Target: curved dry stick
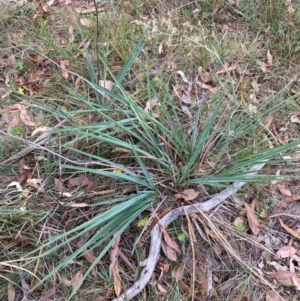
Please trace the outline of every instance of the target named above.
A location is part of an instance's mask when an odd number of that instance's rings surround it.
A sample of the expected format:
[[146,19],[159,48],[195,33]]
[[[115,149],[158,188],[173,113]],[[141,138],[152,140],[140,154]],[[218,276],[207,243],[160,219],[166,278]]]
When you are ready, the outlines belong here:
[[[186,206],[179,208],[173,210],[164,216],[156,226],[152,229],[151,234],[151,243],[148,258],[141,262],[139,266],[144,266],[144,268],[140,275],[140,278],[126,291],[119,297],[114,299],[113,301],[127,301],[131,299],[135,296],[142,291],[149,281],[153,273],[158,260],[161,246],[162,236],[159,225],[161,225],[165,228],[172,222],[180,216],[188,214],[196,213],[200,210],[206,212],[217,206],[236,192],[245,185],[245,182],[234,182],[232,187],[226,189],[212,197],[211,199],[204,203],[200,203]],[[249,172],[249,177],[254,176],[257,172],[263,168],[265,164],[258,164],[251,168]]]

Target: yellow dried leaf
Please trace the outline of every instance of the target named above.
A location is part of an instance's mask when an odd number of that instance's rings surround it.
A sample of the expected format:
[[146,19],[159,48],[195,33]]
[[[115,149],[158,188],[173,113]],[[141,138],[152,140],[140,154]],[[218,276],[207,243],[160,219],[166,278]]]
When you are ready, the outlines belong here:
[[82,270],[79,270],[75,275],[73,279],[72,280],[72,285],[73,289],[77,288],[77,287],[79,284],[83,276],[83,274]]
[[256,98],[254,94],[250,94],[249,96],[252,101],[253,102],[249,104],[247,108],[248,113],[251,114],[257,114],[257,109]]
[[163,54],[163,42],[161,42],[158,48],[158,52],[160,55]]
[[85,177],[85,175],[79,175],[81,176],[74,177],[70,179],[67,185],[69,189],[70,188],[71,190],[71,188],[80,186],[82,184]]
[[233,64],[231,64],[227,62],[224,64],[224,68],[223,69],[216,72],[216,75],[218,75],[229,72],[234,70],[238,67],[238,63],[237,62]]
[[155,97],[151,98],[153,99],[148,100],[144,109],[145,112],[148,113],[152,110],[151,109],[157,105],[158,101],[159,100]]
[[9,301],[14,301],[15,299],[15,290],[11,282],[8,282],[7,288],[8,300]]
[[[110,264],[109,271],[113,276],[113,271],[115,263],[117,262],[119,250],[120,236],[117,236],[117,237],[113,245],[112,246],[110,253]],[[118,234],[113,235],[115,236]]]
[[267,71],[267,69],[268,65],[264,62],[259,61],[260,68],[262,72],[266,73]]
[[180,70],[180,71],[175,72],[180,75],[182,79],[185,83],[189,83],[189,81],[187,77],[185,76],[184,72]]
[[167,245],[163,240],[162,242],[162,249],[167,258],[172,261],[176,262],[177,260],[177,254],[175,250]]
[[70,207],[75,208],[82,208],[87,207],[90,205],[86,203],[78,203],[70,202],[72,203],[68,203],[64,205]]
[[24,105],[20,104],[16,104],[9,106],[5,109],[11,110],[15,110],[13,109],[19,110],[20,114],[20,118],[22,122],[26,125],[30,127],[35,127],[36,125],[37,124],[32,121],[31,121],[27,113],[27,111]]
[[48,131],[49,131],[52,129],[48,127],[39,127],[35,129],[31,134],[31,136],[33,136],[40,132],[43,132],[41,133]]
[[61,73],[62,71],[62,76],[64,79],[68,79],[69,74],[67,69],[66,69],[69,65],[69,61],[67,60],[62,60],[61,59],[60,64],[62,70]]
[[286,21],[288,24],[288,25],[294,29],[298,28],[297,27],[295,23],[293,21],[291,16],[287,14],[283,13],[282,12],[281,16],[285,22]]
[[[95,257],[94,252],[86,249],[85,248],[82,252],[83,255],[86,260],[90,263],[94,263],[96,260],[96,255]],[[83,246],[89,237],[91,235],[88,233],[81,237],[77,244],[78,249],[79,248]]]
[[273,64],[273,57],[269,49],[268,48],[267,55],[267,61],[268,67],[271,67]]
[[176,281],[182,280],[184,271],[185,264],[183,263],[180,263],[176,264],[172,270],[172,274],[171,272],[172,277],[176,279]]
[[178,282],[180,289],[184,295],[188,294],[190,293],[190,289],[188,285],[187,285],[181,280],[178,281]]
[[245,224],[245,219],[242,217],[238,217],[234,220],[233,224],[235,224],[233,225],[237,227],[242,226]]
[[300,239],[300,237],[298,233],[284,224],[280,218],[279,217],[279,221],[282,228],[284,229],[290,234],[296,238]]
[[81,18],[80,21],[81,24],[86,27],[90,27],[92,24],[91,20],[90,20],[87,18]]
[[293,14],[295,10],[294,8],[291,0],[285,0],[285,5],[289,13],[289,14]]
[[274,115],[269,115],[271,116],[268,116],[264,123],[267,128],[269,129],[274,119]]
[[55,178],[54,181],[55,186],[56,190],[60,192],[64,192],[66,189],[64,185],[59,179]]
[[17,118],[15,117],[14,116],[10,122],[9,123],[10,128],[11,127],[15,127],[19,125],[19,122]]
[[167,289],[166,289],[161,285],[158,283],[157,282],[157,287],[161,294],[162,293],[164,295],[166,295],[168,293]]
[[250,228],[254,234],[255,235],[256,235],[260,232],[261,226],[261,222],[256,218],[255,213],[253,208],[251,207],[246,203],[245,202],[245,207],[247,215],[248,223]]
[[39,301],[45,301],[50,300],[48,299],[54,295],[56,291],[56,287],[54,285],[53,287],[44,293],[43,294],[40,298]]
[[296,123],[300,124],[300,120],[297,116],[293,115],[291,117],[291,121],[292,123]]
[[288,271],[278,271],[267,275],[272,279],[275,279],[280,285],[287,286],[293,286],[298,290],[300,290],[300,280],[294,272]]
[[119,297],[121,293],[121,279],[119,274],[119,270],[118,263],[117,260],[114,265],[112,270],[112,274],[114,278],[114,288],[116,296]]
[[164,240],[167,245],[172,248],[177,252],[180,253],[180,248],[177,244],[177,243],[173,241],[169,235],[166,230],[163,226],[159,225],[160,227],[160,229],[164,237]]
[[208,90],[212,93],[216,93],[217,92],[217,88],[207,84],[200,82],[202,81],[197,81],[197,84],[200,88]]
[[9,57],[9,62],[12,69],[15,69],[17,64],[16,59],[14,55],[13,55]]
[[69,42],[72,44],[74,41],[75,40],[74,33],[73,25],[70,25],[69,28]]
[[283,247],[282,247],[277,251],[275,255],[275,259],[280,259],[290,257],[294,255],[295,253],[296,255],[296,249],[293,247],[289,246],[285,246]]
[[291,197],[292,195],[291,191],[287,188],[286,187],[284,184],[278,184],[277,186],[279,190],[281,195],[284,196]]
[[99,83],[100,86],[110,91],[112,88],[114,84],[112,81],[108,80],[100,80]]
[[76,81],[75,79],[74,91],[77,92],[79,91],[81,79],[78,77],[77,77]]
[[193,189],[187,189],[179,193],[174,195],[175,198],[178,199],[184,199],[186,201],[191,201],[197,198],[200,193],[200,192]]

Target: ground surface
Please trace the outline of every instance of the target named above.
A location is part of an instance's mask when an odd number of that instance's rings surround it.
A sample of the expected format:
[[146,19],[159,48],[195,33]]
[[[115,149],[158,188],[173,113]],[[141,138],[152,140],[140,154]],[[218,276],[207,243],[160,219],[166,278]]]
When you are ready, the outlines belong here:
[[[160,219],[177,208],[183,208],[183,214],[169,225],[157,230],[163,234],[162,248],[150,279],[134,300],[300,300],[300,276],[299,179],[300,69],[300,4],[294,0],[238,1],[114,1],[25,0],[21,1],[6,1],[0,14],[1,31],[0,52],[0,222],[1,228],[0,251],[0,300],[112,300],[121,295],[142,276],[140,262],[145,259],[154,243],[162,243],[157,237],[151,240],[150,232]],[[240,190],[209,211],[202,209],[190,214],[184,214],[187,205],[205,204],[212,196],[244,180],[249,181]],[[249,168],[265,162],[261,178],[246,177]]]

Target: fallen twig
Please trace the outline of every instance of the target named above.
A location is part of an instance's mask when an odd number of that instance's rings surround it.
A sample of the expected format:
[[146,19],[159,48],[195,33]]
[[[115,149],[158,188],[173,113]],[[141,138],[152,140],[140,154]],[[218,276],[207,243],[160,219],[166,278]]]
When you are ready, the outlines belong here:
[[[0,163],[0,166],[11,164],[17,161],[28,154],[29,153],[36,148],[36,145],[41,145],[47,142],[49,139],[51,135],[51,129],[48,129],[50,130],[44,132],[32,142],[26,141],[26,140],[19,137],[16,137],[8,133],[4,132],[0,130],[0,134],[1,133],[5,135],[10,136],[17,139],[22,141],[30,145],[29,147],[23,150],[9,158],[4,161]],[[63,125],[68,120],[62,120],[56,125],[52,128],[57,128]]]
[[[245,185],[245,182],[234,182],[232,187],[227,188],[214,196],[209,200],[207,202],[190,205],[175,209],[170,212],[164,216],[156,226],[152,229],[151,234],[151,242],[148,259],[147,258],[139,264],[144,267],[140,275],[140,278],[126,291],[119,297],[114,299],[113,301],[127,301],[131,299],[141,292],[150,280],[153,273],[158,260],[161,246],[162,239],[162,235],[159,224],[165,228],[172,222],[178,218],[179,216],[187,214],[198,213],[199,209],[203,212],[209,211],[218,205],[238,191],[241,188]],[[254,175],[263,168],[265,164],[258,164],[251,168],[249,172],[249,176]]]

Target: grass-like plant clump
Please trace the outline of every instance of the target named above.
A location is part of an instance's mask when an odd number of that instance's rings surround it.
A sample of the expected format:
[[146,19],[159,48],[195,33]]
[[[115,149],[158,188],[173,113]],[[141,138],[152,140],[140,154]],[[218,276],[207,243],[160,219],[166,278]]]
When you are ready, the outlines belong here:
[[[160,292],[169,300],[183,300],[187,296],[207,297],[208,287],[203,284],[210,273],[214,274],[214,298],[244,298],[254,291],[254,300],[258,300],[263,285],[269,285],[254,268],[259,257],[254,255],[268,249],[251,235],[255,223],[260,232],[268,208],[273,208],[279,203],[267,194],[273,183],[296,179],[297,149],[299,145],[295,117],[298,106],[298,79],[280,71],[284,65],[296,71],[297,44],[294,38],[300,31],[291,34],[289,26],[298,26],[296,19],[284,15],[288,5],[271,1],[261,5],[267,13],[253,11],[257,1],[229,4],[225,1],[193,3],[174,2],[168,15],[162,13],[168,8],[152,6],[154,17],[149,17],[149,8],[125,1],[122,14],[119,3],[113,1],[104,15],[99,6],[98,17],[78,18],[73,10],[64,18],[60,5],[52,11],[39,15],[46,8],[26,4],[8,9],[3,17],[3,33],[12,40],[14,28],[19,28],[14,17],[22,18],[22,22],[33,16],[33,20],[12,46],[1,43],[3,55],[0,66],[6,74],[1,103],[3,109],[1,135],[1,202],[2,242],[0,249],[0,264],[3,271],[0,276],[0,295],[5,299],[11,292],[44,300],[51,297],[66,300],[98,300],[96,296],[111,298],[125,292],[124,300],[133,293],[127,289],[146,273],[137,266],[152,250],[156,237],[159,247],[163,236],[164,262],[160,261],[161,276],[154,274],[155,283],[146,294],[149,300],[161,300]],[[172,245],[176,240],[181,246],[177,265],[169,268],[172,255],[165,250]],[[256,207],[257,214],[241,207],[260,197],[267,199]],[[235,203],[220,204],[239,189],[243,189]],[[244,252],[256,257],[245,264],[240,255]],[[125,262],[117,267],[112,254],[119,255]],[[167,226],[172,222],[169,239],[160,227]],[[216,194],[215,205],[201,204],[209,199]],[[187,195],[191,190],[198,193],[190,200]],[[219,205],[211,216],[205,213]],[[211,271],[215,258],[221,259]],[[174,213],[176,220],[168,217],[169,212]],[[295,7],[293,14],[298,15],[300,8]],[[200,264],[203,257],[206,262],[205,268]],[[171,281],[177,282],[170,291]],[[103,24],[96,30],[96,22]],[[82,14],[85,7],[76,10]],[[20,115],[15,116],[16,107]]]

